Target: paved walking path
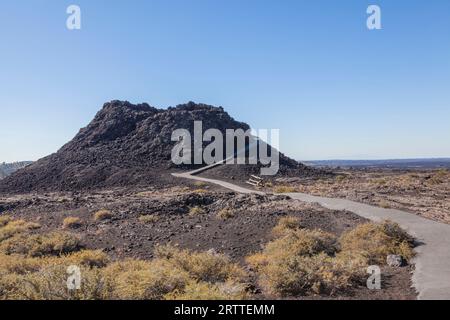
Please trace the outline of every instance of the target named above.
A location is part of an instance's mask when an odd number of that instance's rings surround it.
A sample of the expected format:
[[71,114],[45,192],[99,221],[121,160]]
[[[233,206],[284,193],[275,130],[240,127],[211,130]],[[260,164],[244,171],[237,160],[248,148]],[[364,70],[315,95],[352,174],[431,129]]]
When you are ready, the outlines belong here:
[[[409,213],[403,211],[392,209],[386,209],[356,202],[351,200],[319,197],[301,193],[285,193],[292,198],[306,202],[317,203],[324,207],[334,210],[346,210],[371,220],[376,221],[381,221],[387,219],[396,222],[418,240],[421,244],[416,249],[417,255],[415,259],[415,270],[413,274],[413,285],[419,294],[418,298],[423,300],[434,299],[450,299],[450,225],[437,222]],[[264,194],[264,193],[235,185],[231,183],[220,180],[201,177],[192,174],[200,172],[188,172],[186,173],[172,173],[173,176],[212,183],[229,189],[239,193],[251,193]]]

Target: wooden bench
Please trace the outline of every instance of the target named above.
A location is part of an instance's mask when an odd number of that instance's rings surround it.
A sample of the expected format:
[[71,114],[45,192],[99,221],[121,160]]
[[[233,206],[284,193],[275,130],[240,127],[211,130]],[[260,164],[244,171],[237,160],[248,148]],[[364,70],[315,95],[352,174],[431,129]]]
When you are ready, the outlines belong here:
[[261,185],[263,181],[263,179],[257,176],[253,175],[251,175],[248,181],[246,181],[247,184],[257,187],[261,186]]

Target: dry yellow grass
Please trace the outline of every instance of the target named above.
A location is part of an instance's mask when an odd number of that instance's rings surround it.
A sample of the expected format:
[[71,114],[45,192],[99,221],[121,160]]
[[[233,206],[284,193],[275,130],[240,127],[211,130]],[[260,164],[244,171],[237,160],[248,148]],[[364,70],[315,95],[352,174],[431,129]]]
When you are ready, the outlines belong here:
[[96,267],[101,268],[106,267],[110,260],[108,255],[101,250],[83,250],[81,251],[75,252],[64,257],[65,261],[73,265],[81,265],[91,267]]
[[155,223],[159,221],[159,216],[151,214],[152,215],[142,215],[139,217],[139,221],[145,224]]
[[391,206],[388,201],[384,200],[380,200],[378,203],[378,205],[382,208],[388,209],[392,207]]
[[276,186],[273,188],[273,192],[276,193],[291,193],[298,192],[298,189],[294,187],[288,186]]
[[436,171],[435,171],[428,180],[427,182],[432,185],[442,184],[443,183],[449,180],[449,170],[445,169],[440,169]]
[[229,209],[222,209],[217,213],[217,217],[223,220],[226,220],[235,216],[235,214],[233,210]]
[[384,186],[388,184],[388,181],[384,178],[382,179],[376,179],[375,178],[374,183],[381,186]]
[[299,218],[291,216],[286,216],[288,217],[282,217],[279,221],[277,225],[273,228],[272,233],[274,236],[278,237],[282,236],[291,231],[293,231],[298,230],[302,228],[301,221]]
[[[17,233],[0,243],[0,299],[60,300],[77,299],[217,299],[242,299],[247,297],[246,275],[244,270],[230,261],[228,257],[212,252],[193,252],[168,246],[157,248],[157,258],[148,261],[129,259],[112,263],[107,255],[100,250],[79,250],[78,242],[70,234],[60,233],[53,233],[38,235],[33,235],[26,233]],[[77,290],[68,290],[66,284],[68,276],[68,266],[79,266],[82,276],[81,288]]]
[[155,254],[157,258],[167,260],[174,268],[184,270],[193,278],[198,281],[214,282],[224,282],[230,280],[242,280],[245,276],[245,272],[236,264],[232,263],[228,257],[214,252],[192,252],[188,250],[181,250],[171,246],[160,246],[155,249]]
[[[11,220],[1,228],[7,229],[9,237],[0,239],[0,300],[7,299],[94,299],[108,296],[107,288],[103,285],[98,268],[106,266],[108,262],[108,257],[100,251],[79,251],[79,239],[69,233],[55,232],[44,234],[31,234],[30,231],[38,226],[21,220]],[[82,267],[83,280],[82,290],[68,291],[66,285],[67,275],[67,267],[74,264]]]
[[11,220],[10,218],[6,218],[3,222],[3,226],[1,227],[0,228],[0,242],[12,237],[17,234],[18,234],[31,230],[39,228],[41,226],[37,223],[30,222],[26,222],[25,220]]
[[197,206],[190,208],[189,213],[190,216],[194,216],[201,215],[206,213],[206,210],[201,207]]
[[[237,287],[244,288],[242,280],[245,276],[245,272],[238,266],[230,262],[227,257],[210,252],[192,252],[188,250],[181,250],[171,246],[161,246],[156,249],[156,259],[149,261],[130,260],[115,263],[105,268],[105,275],[111,285],[111,291],[114,298],[128,299],[211,299],[224,296],[228,287],[233,298],[239,298]],[[234,289],[226,285],[232,282],[236,284],[234,288],[236,293],[232,294]],[[239,291],[240,297],[244,297],[244,292]]]
[[388,221],[386,221],[380,224],[372,223],[363,224],[348,232],[342,235],[340,241],[341,247],[343,251],[349,251],[361,253],[363,255],[368,259],[370,263],[379,264],[385,264],[387,255],[394,254],[401,255],[404,259],[409,260],[414,256],[413,247],[413,239],[395,223]]
[[412,239],[397,225],[387,222],[380,224],[370,223],[362,225],[342,236],[339,241],[334,235],[318,230],[310,230],[295,228],[295,220],[287,219],[279,223],[276,234],[280,237],[268,243],[262,252],[247,257],[246,262],[256,271],[260,285],[266,293],[282,297],[310,294],[332,295],[350,288],[362,282],[365,276],[366,267],[371,263],[385,264],[387,254],[399,254],[408,260],[412,255]]
[[306,255],[310,256],[321,253],[332,255],[337,251],[337,240],[335,236],[329,233],[319,230],[313,230],[301,229],[290,232],[283,236],[271,242],[266,246],[265,251],[267,254],[274,257],[280,254],[283,255],[285,254],[302,256]]
[[82,280],[80,290],[67,290],[67,265],[58,263],[46,266],[35,272],[24,274],[7,274],[0,278],[0,298],[5,299],[42,300],[81,300],[104,299],[110,297],[110,294],[99,269],[95,268],[81,267]]
[[63,228],[68,229],[75,229],[81,227],[82,223],[81,219],[77,217],[66,217],[63,221]]
[[353,261],[349,263],[342,258],[335,258],[322,251],[312,255],[306,254],[290,254],[286,251],[282,252],[275,252],[273,247],[269,252],[264,251],[262,255],[254,256],[247,259],[248,263],[256,263],[255,268],[259,277],[259,283],[266,293],[282,297],[295,296],[309,294],[326,294],[331,295],[341,290],[347,289],[356,283],[364,273],[365,261]]
[[46,260],[39,258],[34,258],[24,257],[20,255],[12,254],[14,255],[7,255],[0,252],[0,272],[3,272],[7,274],[11,273],[18,274],[22,274],[39,271],[47,262]]
[[[134,300],[177,299],[242,299],[248,296],[246,291],[247,287],[245,283],[231,281],[219,282],[213,282],[201,281],[182,268],[175,267],[171,261],[166,259],[155,259],[151,261],[128,260],[111,264],[105,267],[79,264],[82,276],[82,286],[80,290],[69,291],[66,286],[68,265],[73,262],[68,258],[57,258],[50,264],[43,264],[37,263],[33,267],[29,266],[27,272],[17,273],[5,269],[0,265],[0,299],[29,299],[33,300],[58,299],[130,299]],[[45,259],[33,259],[40,262]]]
[[206,186],[207,184],[205,182],[201,181],[195,181],[194,184],[194,186],[201,188]]
[[62,232],[52,232],[50,233],[41,235],[41,234],[32,235],[26,234],[19,234],[0,242],[0,252],[8,255],[15,254],[19,254],[31,257],[36,257],[50,255],[59,255],[69,253],[78,250],[80,246],[80,239],[71,234]]
[[140,191],[142,192],[138,192],[136,195],[139,197],[150,197],[154,195],[156,193],[153,191]]
[[[172,268],[166,261],[160,260],[154,260],[143,265],[143,268],[128,270],[117,273],[110,273],[113,284],[113,295],[121,299],[144,300],[158,300],[163,299],[165,295],[175,290],[183,289],[189,280],[189,276],[180,270]],[[105,272],[108,274],[109,268],[106,268]]]
[[164,296],[165,300],[244,300],[250,298],[245,284],[237,283],[232,281],[216,284],[201,282],[191,281],[181,290],[176,290]]
[[340,183],[346,180],[347,178],[347,176],[343,175],[337,175],[335,178],[336,182],[339,183]]
[[94,220],[97,221],[102,221],[110,219],[113,217],[113,214],[108,210],[103,209],[98,211],[94,214]]
[[18,254],[13,254],[9,255],[0,253],[0,271],[9,273],[22,274],[36,272],[46,267],[54,265],[63,264],[67,266],[72,265],[101,268],[106,266],[110,260],[106,254],[100,250],[81,250],[83,251],[74,252],[70,254],[57,256],[51,256],[29,257]]
[[0,227],[2,227],[9,223],[12,219],[9,215],[3,215],[1,216],[0,217]]
[[[192,299],[197,300],[224,299],[246,299],[251,298],[247,288],[248,275],[241,266],[232,262],[227,256],[212,251],[196,252],[171,246],[160,246],[155,249],[155,258],[149,261],[128,259],[111,263],[107,254],[99,250],[80,250],[78,239],[71,234],[58,232],[33,236],[27,228],[0,242],[0,299]],[[267,293],[282,297],[310,294],[332,295],[360,283],[365,275],[365,267],[373,261],[383,264],[387,254],[400,254],[407,258],[412,256],[412,239],[399,226],[388,221],[382,224],[366,223],[340,236],[340,246],[336,237],[323,231],[302,229],[297,219],[286,217],[279,222],[280,229],[279,238],[267,244],[263,251],[245,259],[256,272],[260,286]],[[67,268],[70,264],[78,266],[82,273],[82,285],[80,290],[69,291],[66,286]],[[27,224],[21,221],[17,226]],[[9,221],[4,227],[13,222]]]

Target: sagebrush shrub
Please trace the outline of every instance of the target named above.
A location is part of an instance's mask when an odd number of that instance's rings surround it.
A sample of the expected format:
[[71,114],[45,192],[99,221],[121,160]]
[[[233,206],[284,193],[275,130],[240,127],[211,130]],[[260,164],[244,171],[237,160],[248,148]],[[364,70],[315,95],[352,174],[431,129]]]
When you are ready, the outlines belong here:
[[241,300],[248,299],[249,295],[248,295],[246,286],[243,284],[230,281],[223,283],[214,283],[190,281],[182,290],[176,290],[166,294],[164,298],[167,300]]
[[142,215],[139,217],[139,221],[145,224],[152,223],[157,223],[155,222],[159,221],[159,217],[156,215],[150,214],[152,215]]
[[[119,274],[110,273],[114,283],[113,288],[113,293],[116,297],[121,299],[144,300],[158,300],[163,299],[165,295],[175,290],[183,289],[189,280],[189,275],[185,272],[179,269],[175,269],[164,260],[154,260],[148,264],[145,268],[138,270],[128,270],[118,273]],[[107,267],[106,272],[110,271]]]
[[[64,299],[188,299],[242,299],[247,297],[247,286],[245,281],[248,277],[244,270],[225,256],[212,251],[204,252],[194,252],[169,246],[157,247],[155,259],[149,261],[129,259],[111,263],[108,255],[100,250],[83,250],[77,237],[69,233],[61,232],[52,232],[44,234],[30,234],[25,227],[26,222],[20,221],[12,224],[13,229],[20,228],[20,232],[13,232],[11,237],[0,242],[0,299],[29,299],[36,300],[49,299],[53,300]],[[73,265],[77,266],[81,269],[82,279],[80,290],[67,290],[68,267]]]
[[166,260],[174,268],[186,271],[190,276],[196,280],[209,282],[213,283],[218,282],[224,282],[228,280],[235,280],[240,281],[244,279],[246,274],[241,267],[236,264],[232,263],[228,257],[211,251],[207,252],[192,252],[188,250],[183,250],[170,246],[161,246],[156,248],[155,253],[158,258]]
[[84,266],[101,268],[106,267],[110,260],[107,254],[100,250],[83,250],[76,252],[72,253],[64,257],[64,259],[68,264],[75,265],[82,265]]
[[235,215],[234,211],[226,208],[221,210],[217,213],[217,217],[223,220],[226,220],[234,217]]
[[39,224],[31,222],[28,222],[24,220],[12,220],[9,218],[7,218],[3,220],[3,226],[0,227],[0,242],[12,237],[17,234],[23,233],[27,231],[39,228],[40,226]]
[[109,210],[98,210],[94,215],[94,220],[97,221],[102,221],[110,219],[114,216],[113,215]]
[[111,298],[111,294],[109,288],[105,285],[105,281],[100,269],[94,268],[80,267],[82,276],[81,286],[79,290],[68,290],[67,285],[67,266],[64,264],[53,264],[40,269],[39,271],[22,275],[10,275],[10,284],[13,283],[8,289],[7,295],[9,299],[44,300],[86,300],[107,299]]
[[82,223],[81,219],[77,217],[66,217],[63,221],[63,228],[68,229],[73,229],[81,227]]
[[189,213],[190,216],[194,216],[201,215],[206,213],[206,210],[201,207],[197,206],[190,208]]
[[7,273],[22,274],[39,271],[43,266],[47,265],[49,261],[45,259],[33,258],[28,257],[24,257],[20,255],[12,255],[0,254],[0,271]]
[[278,221],[277,225],[273,228],[272,233],[275,236],[282,236],[289,232],[301,229],[302,228],[301,221],[298,217],[288,216],[287,217],[283,217]]
[[12,219],[9,215],[3,215],[1,216],[0,217],[0,227],[2,227],[9,223]]
[[399,254],[406,258],[412,256],[413,239],[396,224],[385,222],[381,224],[369,223],[361,225],[341,236],[340,241],[333,235],[319,230],[311,230],[301,229],[295,219],[288,218],[281,221],[275,228],[275,234],[279,237],[266,245],[263,251],[247,257],[246,261],[256,272],[260,286],[267,294],[283,297],[295,296],[309,294],[321,294],[332,295],[363,283],[367,266],[372,263],[385,264],[387,254]]
[[74,235],[63,232],[53,232],[46,234],[37,234],[33,235],[23,234],[19,234],[4,241],[0,242],[0,252],[10,255],[11,254],[19,254],[32,257],[35,257],[51,255],[60,255],[76,251],[80,249],[80,239]]
[[365,256],[371,264],[385,264],[387,255],[393,254],[397,255],[401,255],[404,259],[409,260],[414,256],[413,248],[414,244],[413,238],[406,233],[398,224],[388,221],[386,221],[380,224],[374,223],[367,223],[357,226],[356,228],[345,233],[341,236],[340,241],[341,247],[343,251],[355,251]]
[[264,250],[265,253],[272,256],[282,256],[287,255],[302,256],[307,255],[311,256],[323,252],[332,256],[337,250],[337,238],[331,234],[317,229],[315,230],[300,229],[290,232],[279,238],[269,243]]

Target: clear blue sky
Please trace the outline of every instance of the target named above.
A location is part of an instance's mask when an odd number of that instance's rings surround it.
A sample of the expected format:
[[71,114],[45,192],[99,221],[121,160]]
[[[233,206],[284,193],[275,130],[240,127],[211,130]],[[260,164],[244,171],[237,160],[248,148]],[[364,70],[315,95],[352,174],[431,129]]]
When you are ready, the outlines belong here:
[[[450,0],[327,1],[273,0],[195,0],[125,1],[77,0],[31,1],[13,0],[0,2],[0,131],[0,161],[34,160],[56,151],[90,121],[105,101],[117,99],[149,103],[159,108],[191,101],[223,106],[236,119],[247,122],[254,128],[280,128],[281,150],[296,159],[450,157]],[[382,31],[369,31],[366,27],[366,9],[369,4],[378,4],[382,10]],[[82,29],[77,31],[66,30],[66,7],[71,4],[80,5],[82,12]]]

